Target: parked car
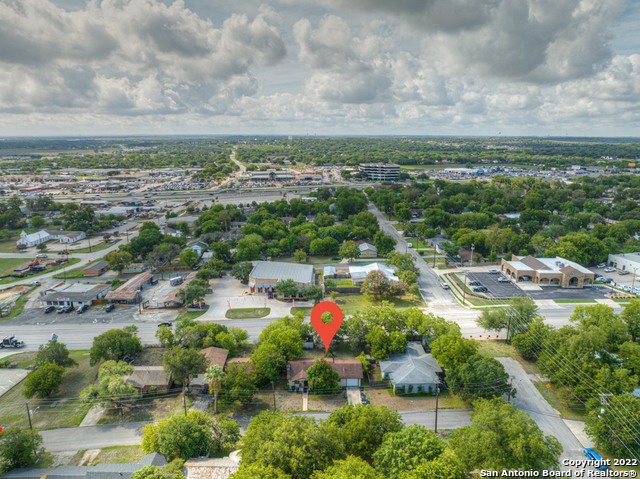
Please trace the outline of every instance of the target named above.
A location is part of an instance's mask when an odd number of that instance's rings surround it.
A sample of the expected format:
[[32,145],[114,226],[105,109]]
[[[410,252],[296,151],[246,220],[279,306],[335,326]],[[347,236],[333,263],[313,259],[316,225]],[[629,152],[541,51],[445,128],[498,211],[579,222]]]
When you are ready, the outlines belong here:
[[597,265],[597,268],[604,268],[606,267],[606,263],[601,263]]
[[502,277],[498,278],[498,281],[501,282],[507,282],[511,281],[507,278],[505,277]]
[[109,312],[113,310],[115,307],[115,305],[114,304],[110,304],[106,306],[105,311],[105,312]]
[[158,324],[158,327],[165,326],[171,327],[172,326],[172,322],[164,321],[166,322],[162,322]]
[[603,270],[606,272],[614,272],[617,270],[613,267],[608,267]]
[[584,452],[588,459],[592,461],[601,461],[601,464],[598,466],[593,466],[600,470],[606,470],[607,468],[606,464],[603,458],[598,452],[591,448],[586,448],[585,447]]
[[499,270],[493,269],[489,269],[488,272],[490,274],[499,274]]
[[45,308],[44,313],[47,314],[51,313],[52,312],[56,309],[54,306],[49,306]]
[[48,255],[44,254],[40,254],[36,255],[36,258],[48,258]]

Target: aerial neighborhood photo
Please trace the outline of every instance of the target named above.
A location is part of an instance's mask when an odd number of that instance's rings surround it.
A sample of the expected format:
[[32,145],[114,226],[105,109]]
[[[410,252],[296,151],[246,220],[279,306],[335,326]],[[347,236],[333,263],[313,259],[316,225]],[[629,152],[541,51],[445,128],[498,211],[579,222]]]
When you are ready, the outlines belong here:
[[640,4],[631,0],[425,0],[388,2],[353,0],[222,1],[180,0],[0,0],[0,479],[468,479],[484,477],[636,477],[640,469],[640,103]]

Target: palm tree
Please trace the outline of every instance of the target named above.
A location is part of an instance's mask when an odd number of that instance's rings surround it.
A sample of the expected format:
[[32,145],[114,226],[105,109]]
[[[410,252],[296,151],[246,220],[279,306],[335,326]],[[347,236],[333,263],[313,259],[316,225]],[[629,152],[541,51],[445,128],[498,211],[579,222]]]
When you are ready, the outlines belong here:
[[213,390],[214,398],[214,414],[218,414],[217,403],[217,396],[223,381],[225,378],[225,374],[220,366],[216,365],[208,367],[205,374],[205,378],[208,382],[209,386],[209,395]]

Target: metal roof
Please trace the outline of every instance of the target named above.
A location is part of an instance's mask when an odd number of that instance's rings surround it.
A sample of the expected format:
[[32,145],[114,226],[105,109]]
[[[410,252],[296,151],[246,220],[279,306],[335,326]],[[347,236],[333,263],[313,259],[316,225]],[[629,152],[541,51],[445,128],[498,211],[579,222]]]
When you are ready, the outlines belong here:
[[262,279],[274,279],[278,281],[282,281],[290,279],[298,283],[311,283],[313,279],[314,269],[312,265],[303,265],[287,263],[273,262],[257,261],[250,275],[258,281]]

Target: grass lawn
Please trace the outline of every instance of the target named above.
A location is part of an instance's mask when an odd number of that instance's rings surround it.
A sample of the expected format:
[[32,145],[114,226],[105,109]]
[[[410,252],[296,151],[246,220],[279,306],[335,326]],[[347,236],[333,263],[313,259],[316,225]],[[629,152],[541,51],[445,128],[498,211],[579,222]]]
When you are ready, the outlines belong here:
[[229,319],[244,319],[261,318],[267,316],[270,312],[270,308],[239,308],[235,309],[230,309],[225,313],[225,317]]
[[194,319],[194,320],[203,315],[206,311],[187,312],[186,310],[182,309],[181,310],[177,317],[175,321],[179,321],[187,318]]
[[[0,280],[0,285],[13,283],[13,282],[26,280],[39,277],[38,276],[62,269],[63,265],[58,266],[36,274],[30,275],[24,278],[18,278],[10,277]],[[19,261],[18,265],[27,262],[27,260],[5,259],[0,259],[0,269],[2,268],[5,261]],[[81,261],[81,258],[70,258],[65,266],[68,267]],[[11,272],[14,269],[10,268]]]
[[478,348],[477,353],[483,356],[495,358],[502,357],[509,357],[517,361],[523,368],[527,374],[537,374],[540,372],[535,362],[523,359],[517,351],[511,345],[507,344],[506,340],[480,340],[475,342]]
[[[65,426],[78,426],[91,406],[68,398],[77,398],[82,390],[95,381],[99,365],[90,366],[88,351],[71,351],[70,355],[79,365],[66,370],[64,380],[58,392],[47,399],[43,400],[35,398],[31,401],[29,407],[33,411],[32,420],[34,429],[40,429]],[[0,424],[10,426],[29,427],[25,406],[26,400],[23,395],[24,381],[0,397]],[[30,365],[35,357],[35,353],[24,353],[17,361],[19,365],[24,366]]]
[[[380,301],[376,301],[362,294],[355,294],[351,295],[340,295],[334,302],[339,305],[344,314],[352,314],[366,307],[380,305]],[[389,300],[389,303],[393,305],[397,308],[420,307],[424,306],[422,299],[417,300],[412,296],[408,296],[402,298]],[[326,299],[327,301],[331,301],[330,299]]]
[[[588,417],[588,412],[575,398],[572,400],[568,400],[562,397],[560,390],[550,383],[544,382],[536,382],[535,386],[541,394],[553,408],[555,408],[565,419],[583,419]],[[565,394],[569,397],[569,392]]]
[[294,315],[300,312],[301,312],[306,316],[310,316],[313,307],[294,307],[292,308],[291,309],[291,314]]
[[553,301],[560,304],[567,303],[571,304],[576,303],[594,303],[598,302],[594,299],[557,299]]
[[[151,397],[138,399],[133,405],[120,408],[113,408],[107,409],[97,424],[110,424],[124,422],[157,421],[163,418],[171,417],[177,414],[184,414],[184,407],[182,401],[182,394],[173,393],[170,397]],[[187,411],[193,401],[187,395]]]

